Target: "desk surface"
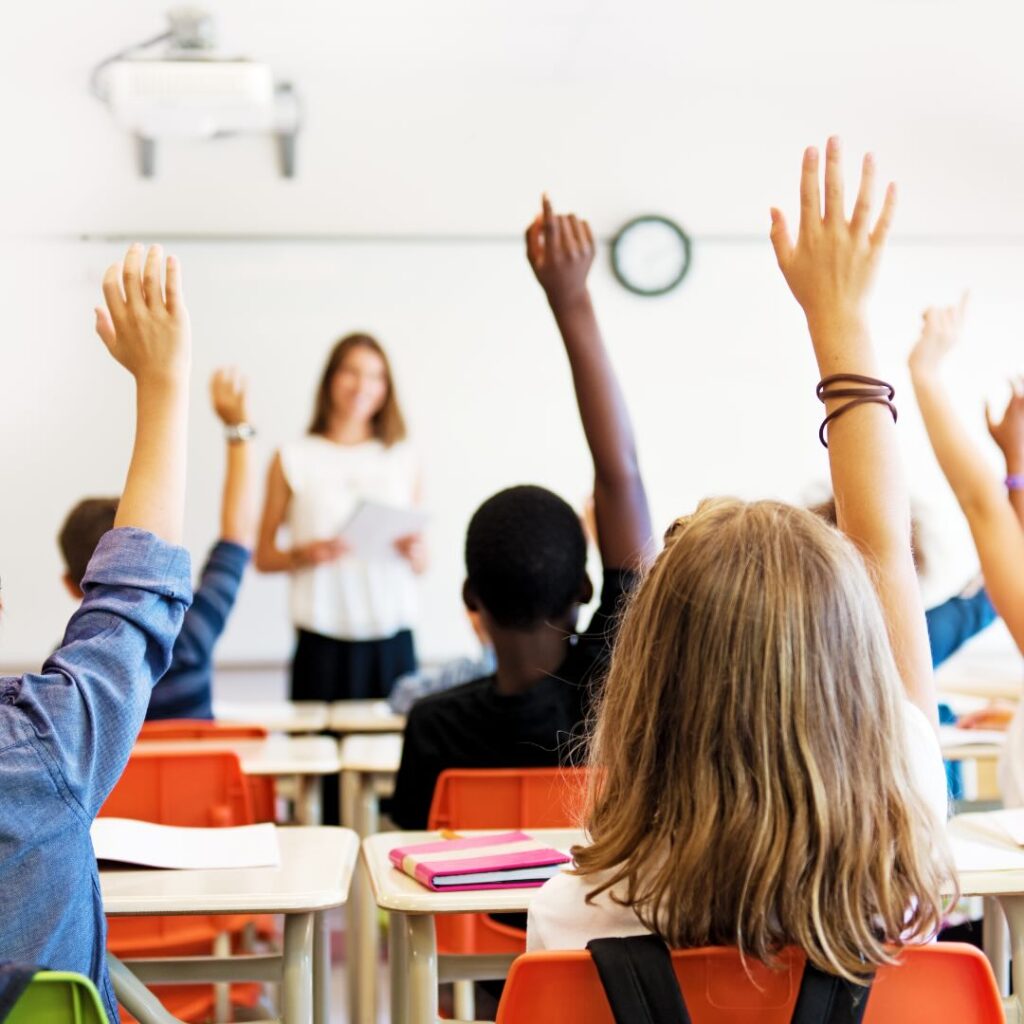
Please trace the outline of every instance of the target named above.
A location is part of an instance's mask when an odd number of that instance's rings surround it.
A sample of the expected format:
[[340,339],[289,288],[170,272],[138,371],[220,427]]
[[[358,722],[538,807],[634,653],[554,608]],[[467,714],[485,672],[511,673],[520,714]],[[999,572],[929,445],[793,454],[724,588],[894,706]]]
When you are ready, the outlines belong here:
[[[371,886],[377,905],[383,909],[419,914],[436,914],[484,911],[491,912],[526,911],[538,888],[452,892],[433,892],[393,867],[389,859],[390,850],[400,846],[440,839],[435,831],[381,833],[362,840],[362,858],[367,867]],[[529,835],[557,849],[568,851],[572,845],[582,842],[584,834],[581,830],[527,829]],[[481,834],[467,830],[466,835]]]
[[954,761],[998,759],[1005,745],[1006,735],[1005,731],[960,729],[955,726],[940,726],[939,733],[941,751],[944,759]]
[[403,741],[403,735],[394,733],[379,733],[375,734],[354,734],[343,737],[340,744],[340,752],[339,756],[341,771],[352,771],[368,774],[396,774],[400,766]]
[[405,717],[394,713],[385,700],[349,700],[335,702],[330,705],[329,722],[328,727],[330,731],[346,734],[353,733],[402,732],[405,726]]
[[272,735],[264,739],[214,738],[179,740],[141,740],[136,745],[135,750],[172,753],[179,752],[197,752],[230,751],[238,754],[244,774],[280,776],[336,774],[339,769],[338,746],[336,739],[325,736]]
[[956,657],[939,669],[934,676],[939,693],[961,694],[991,699],[1003,699],[1019,701],[1024,693],[1024,661],[1016,651],[1004,654],[966,657]]
[[214,715],[217,720],[235,723],[261,725],[272,731],[291,733],[314,733],[326,730],[329,716],[329,705],[325,702],[300,702],[282,701],[268,702],[214,701]]
[[[417,914],[476,912],[513,912],[527,910],[537,889],[519,889],[437,893],[430,891],[391,865],[389,854],[394,847],[438,839],[437,832],[393,832],[374,835],[362,840],[362,854],[377,905],[384,909]],[[1024,894],[1024,850],[1002,831],[988,813],[959,815],[951,820],[948,827],[963,895]],[[571,846],[584,841],[584,832],[577,830],[527,829],[528,834],[566,852]]]
[[218,913],[303,913],[336,907],[346,903],[359,848],[357,835],[347,828],[277,828],[281,859],[279,867],[231,870],[164,870],[136,869],[100,870],[100,882],[105,913],[112,916]]

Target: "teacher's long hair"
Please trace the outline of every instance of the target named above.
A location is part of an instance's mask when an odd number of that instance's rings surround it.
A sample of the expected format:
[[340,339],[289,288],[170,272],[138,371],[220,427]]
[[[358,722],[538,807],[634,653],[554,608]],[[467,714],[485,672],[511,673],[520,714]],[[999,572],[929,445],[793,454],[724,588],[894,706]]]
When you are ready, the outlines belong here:
[[373,436],[388,447],[404,439],[407,433],[405,421],[398,402],[391,366],[385,350],[373,336],[363,333],[353,333],[342,338],[335,344],[329,356],[316,393],[314,409],[308,432],[314,435],[322,435],[326,433],[331,410],[331,382],[336,372],[340,369],[349,353],[358,348],[365,348],[377,354],[384,364],[387,389],[383,403],[372,419]]

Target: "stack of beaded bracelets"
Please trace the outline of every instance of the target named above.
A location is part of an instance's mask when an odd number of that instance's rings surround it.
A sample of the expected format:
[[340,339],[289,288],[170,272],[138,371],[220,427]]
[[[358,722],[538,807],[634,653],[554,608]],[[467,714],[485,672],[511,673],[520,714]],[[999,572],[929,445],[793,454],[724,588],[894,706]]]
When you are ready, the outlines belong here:
[[[826,416],[819,429],[819,439],[823,446],[827,449],[826,429],[830,423],[854,407],[870,403],[887,405],[892,414],[895,423],[899,417],[893,401],[896,392],[890,384],[874,378],[852,374],[835,374],[821,380],[817,386],[816,393],[819,400],[824,404],[830,399],[849,398],[850,400]],[[860,385],[860,387],[832,387],[832,385],[845,383]]]

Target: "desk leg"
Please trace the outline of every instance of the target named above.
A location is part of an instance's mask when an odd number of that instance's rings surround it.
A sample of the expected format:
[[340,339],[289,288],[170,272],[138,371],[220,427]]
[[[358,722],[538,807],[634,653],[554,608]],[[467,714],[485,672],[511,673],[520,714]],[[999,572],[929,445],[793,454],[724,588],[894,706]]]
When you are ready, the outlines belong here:
[[331,963],[330,931],[327,911],[322,911],[315,914],[314,931],[313,994],[314,1011],[313,1016],[313,1024],[330,1024],[330,997]]
[[438,1017],[438,968],[434,919],[432,915],[406,915],[404,919],[407,962],[403,965],[405,969],[402,973],[406,980],[408,1004],[408,1024],[436,1024]]
[[407,916],[392,912],[389,916],[388,939],[389,943],[390,1007],[390,1024],[408,1024],[409,1016],[409,995],[407,986],[408,970],[408,947],[406,931]]
[[296,795],[295,815],[297,824],[307,826],[319,826],[322,821],[321,778],[307,775],[295,776],[294,782]]
[[[357,866],[347,907],[347,964],[350,998],[350,1020],[355,1024],[376,1024],[376,998],[379,938],[377,911],[365,867],[360,860]],[[361,839],[377,831],[379,814],[372,776],[354,772],[343,772],[341,779],[341,824],[354,829]]]
[[1010,1003],[1015,1010],[1017,1020],[1024,1018],[1024,962],[1024,895],[1005,895],[999,897],[998,901],[1005,913],[1010,935],[1010,954],[1012,958],[1013,995],[1008,1002],[1007,1020],[1011,1020]]
[[283,962],[283,975],[281,993],[282,1024],[308,1024],[313,1018],[314,934],[314,913],[287,914],[285,920]]
[[1004,917],[1005,908],[1000,899],[985,897],[983,903],[982,943],[985,954],[992,967],[999,992],[1005,996],[1009,990],[1009,952],[1007,942],[1007,921]]

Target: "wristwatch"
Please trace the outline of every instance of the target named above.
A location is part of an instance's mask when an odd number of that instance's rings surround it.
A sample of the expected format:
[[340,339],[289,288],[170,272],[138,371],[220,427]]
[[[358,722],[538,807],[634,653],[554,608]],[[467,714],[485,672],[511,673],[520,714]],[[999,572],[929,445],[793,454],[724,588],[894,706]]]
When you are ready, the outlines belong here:
[[230,443],[238,443],[248,441],[254,438],[257,433],[256,429],[250,424],[246,422],[225,426],[225,434],[226,440]]

